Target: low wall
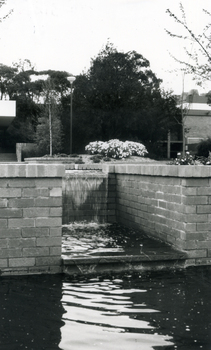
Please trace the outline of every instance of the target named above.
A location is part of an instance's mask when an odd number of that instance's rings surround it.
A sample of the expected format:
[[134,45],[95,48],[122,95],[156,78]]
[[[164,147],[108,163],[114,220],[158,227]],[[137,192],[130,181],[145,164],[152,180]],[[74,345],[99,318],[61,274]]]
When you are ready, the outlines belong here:
[[211,264],[211,166],[181,166],[159,165],[116,165],[114,166],[104,166],[103,170],[115,174],[116,186],[116,220],[121,223],[128,226],[133,226],[142,230],[148,234],[169,243],[179,249],[184,250],[188,253],[188,257],[187,264],[191,265],[204,264]]
[[15,274],[54,273],[61,272],[61,247],[62,225],[62,178],[64,175],[64,166],[60,165],[22,164],[1,164],[0,171],[0,273],[3,275]]

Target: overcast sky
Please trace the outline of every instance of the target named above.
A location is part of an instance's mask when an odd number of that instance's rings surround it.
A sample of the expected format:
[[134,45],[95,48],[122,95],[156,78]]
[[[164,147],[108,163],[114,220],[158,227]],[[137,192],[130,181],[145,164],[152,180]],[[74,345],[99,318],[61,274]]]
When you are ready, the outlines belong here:
[[[182,75],[180,67],[170,55],[172,54],[180,59],[184,58],[183,41],[172,38],[166,34],[165,28],[176,33],[181,30],[166,12],[167,7],[177,15],[181,16],[179,5],[181,1],[186,11],[188,22],[199,34],[210,18],[204,15],[202,9],[205,8],[211,12],[211,0],[205,0],[85,0],[7,0],[7,5],[2,7],[0,14],[12,8],[14,13],[0,24],[0,63],[10,65],[20,59],[28,59],[35,65],[37,70],[49,69],[66,71],[72,74],[77,75],[89,69],[91,58],[95,58],[108,40],[120,51],[126,52],[134,50],[141,54],[150,61],[151,68],[163,82],[163,87],[167,90],[171,89],[176,93],[182,93]],[[189,77],[185,77],[185,91],[196,88],[196,84]],[[200,93],[211,89],[206,85],[205,90],[199,89]]]

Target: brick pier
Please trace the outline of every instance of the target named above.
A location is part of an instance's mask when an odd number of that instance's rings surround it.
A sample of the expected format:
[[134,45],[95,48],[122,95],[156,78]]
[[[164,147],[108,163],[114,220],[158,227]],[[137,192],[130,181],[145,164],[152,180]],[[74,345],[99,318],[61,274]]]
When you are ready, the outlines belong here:
[[1,164],[0,171],[0,273],[4,275],[46,273],[52,273],[61,272],[61,247],[62,225],[62,178],[64,174],[64,168],[62,165],[22,164]]

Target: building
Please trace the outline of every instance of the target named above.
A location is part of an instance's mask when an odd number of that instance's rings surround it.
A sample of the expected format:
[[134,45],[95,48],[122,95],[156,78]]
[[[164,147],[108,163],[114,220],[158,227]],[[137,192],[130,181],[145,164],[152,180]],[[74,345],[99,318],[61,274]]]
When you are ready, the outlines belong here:
[[10,154],[10,150],[6,149],[3,141],[4,139],[3,135],[8,127],[16,116],[16,101],[7,101],[1,100],[0,103],[0,161],[7,161],[16,160],[16,156],[15,152]]
[[185,136],[186,149],[190,151],[196,151],[197,144],[202,140],[211,137],[211,105],[208,104],[208,94],[201,94],[200,96],[197,90],[192,90],[188,93],[184,94],[183,103],[184,112],[184,116]]

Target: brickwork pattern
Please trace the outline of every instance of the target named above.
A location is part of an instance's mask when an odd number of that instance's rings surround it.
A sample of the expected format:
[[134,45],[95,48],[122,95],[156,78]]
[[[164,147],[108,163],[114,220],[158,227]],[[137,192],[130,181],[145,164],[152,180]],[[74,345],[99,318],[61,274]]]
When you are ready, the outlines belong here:
[[[40,166],[12,165],[1,165],[0,190],[0,270],[2,275],[17,274],[50,273],[54,273],[61,272],[61,246],[62,224],[62,169],[53,167]],[[18,174],[23,175],[24,173],[25,177],[19,177]],[[35,177],[31,177],[34,171]]]
[[[177,248],[188,252],[189,259],[186,263],[191,265],[200,264],[211,264],[211,176],[205,177],[211,170],[209,167],[204,167],[197,168],[194,174],[194,167],[176,167],[180,170],[174,168],[177,176],[172,176],[173,169],[167,174],[166,170],[162,168],[142,166],[141,170],[134,167],[127,166],[127,169],[123,168],[115,167],[116,177],[116,217],[117,221],[125,225],[140,228],[148,234],[160,239],[173,245]],[[155,176],[156,173],[160,174]]]

